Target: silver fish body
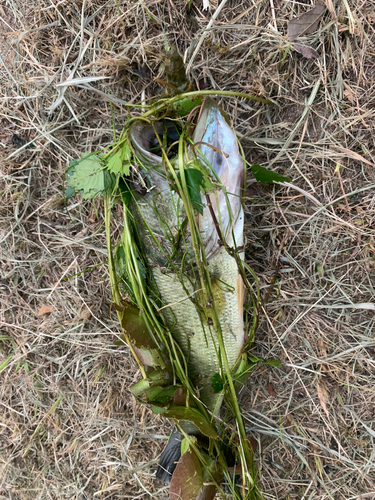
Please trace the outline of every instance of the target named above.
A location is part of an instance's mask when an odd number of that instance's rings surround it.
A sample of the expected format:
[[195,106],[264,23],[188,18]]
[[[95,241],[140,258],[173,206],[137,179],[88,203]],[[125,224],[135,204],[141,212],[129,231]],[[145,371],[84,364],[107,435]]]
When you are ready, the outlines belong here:
[[[186,213],[179,195],[166,180],[162,158],[152,153],[149,146],[155,136],[154,127],[140,122],[136,123],[129,132],[137,155],[142,161],[146,169],[146,178],[149,189],[147,195],[137,197],[133,212],[141,241],[153,275],[155,289],[162,305],[161,311],[174,337],[187,360],[189,376],[197,388],[200,399],[211,413],[218,414],[222,398],[212,390],[212,376],[222,371],[224,354],[231,370],[235,367],[243,350],[245,340],[243,318],[244,288],[236,260],[225,247],[241,249],[244,243],[243,233],[244,217],[241,199],[244,176],[244,166],[235,135],[214,101],[209,100],[204,104],[193,135],[189,156],[196,156],[213,171],[213,178],[223,186],[208,194],[208,200],[202,195],[203,214],[195,214],[209,272],[212,294],[206,304],[199,304],[199,280],[189,227],[185,223]],[[218,339],[219,332],[214,328],[213,307],[218,316],[225,352],[221,351]],[[157,122],[154,126],[160,135],[163,125]]]

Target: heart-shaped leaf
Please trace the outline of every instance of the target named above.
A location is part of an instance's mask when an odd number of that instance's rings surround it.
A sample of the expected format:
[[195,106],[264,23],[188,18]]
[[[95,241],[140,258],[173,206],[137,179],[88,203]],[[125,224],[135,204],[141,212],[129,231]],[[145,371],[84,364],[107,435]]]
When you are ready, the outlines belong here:
[[317,30],[318,24],[321,17],[326,10],[326,6],[318,3],[312,9],[298,17],[291,20],[288,25],[288,41],[293,41],[301,36],[310,34]]

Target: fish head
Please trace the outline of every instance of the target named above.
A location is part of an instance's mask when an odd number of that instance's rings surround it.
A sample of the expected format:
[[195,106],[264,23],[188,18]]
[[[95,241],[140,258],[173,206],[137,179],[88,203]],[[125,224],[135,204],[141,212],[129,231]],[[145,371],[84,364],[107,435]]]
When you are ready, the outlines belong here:
[[157,264],[163,267],[167,266],[176,244],[176,239],[185,218],[182,202],[177,192],[173,190],[167,175],[168,169],[159,142],[166,145],[165,149],[167,156],[171,159],[172,169],[177,154],[180,131],[177,124],[171,120],[155,121],[137,120],[130,128],[129,134],[138,163],[137,176],[141,178],[142,190],[134,189],[131,211],[137,226],[137,230],[144,247],[145,253],[152,264]]
[[[239,248],[243,246],[243,225],[244,218],[242,206],[242,193],[244,178],[244,163],[240,153],[236,136],[234,132],[228,124],[215,101],[208,99],[203,105],[194,131],[189,151],[189,158],[198,158],[208,169],[213,180],[218,187],[206,196],[202,195],[203,214],[197,214],[197,221],[207,259],[216,254],[224,243]],[[184,217],[181,213],[177,214],[170,210],[166,211],[165,207],[170,204],[175,207],[179,204],[171,200],[179,196],[171,188],[165,172],[161,150],[156,133],[161,140],[166,139],[166,143],[171,145],[168,151],[173,166],[177,163],[176,157],[178,148],[179,131],[175,122],[168,120],[151,123],[139,120],[130,128],[130,137],[138,158],[145,167],[148,184],[151,189],[143,199],[149,203],[151,198],[155,208],[160,208],[160,213],[168,214],[171,220],[165,220],[165,226],[177,226]],[[188,234],[186,241],[190,240]]]

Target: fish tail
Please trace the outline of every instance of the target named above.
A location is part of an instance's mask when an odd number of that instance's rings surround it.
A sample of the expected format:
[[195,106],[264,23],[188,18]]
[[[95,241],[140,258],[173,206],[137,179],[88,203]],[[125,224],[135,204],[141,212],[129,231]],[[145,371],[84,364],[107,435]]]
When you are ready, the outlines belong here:
[[161,455],[157,469],[156,474],[156,478],[164,482],[169,483],[171,482],[172,476],[178,462],[181,456],[181,442],[183,438],[183,434],[175,427],[170,436],[166,446]]

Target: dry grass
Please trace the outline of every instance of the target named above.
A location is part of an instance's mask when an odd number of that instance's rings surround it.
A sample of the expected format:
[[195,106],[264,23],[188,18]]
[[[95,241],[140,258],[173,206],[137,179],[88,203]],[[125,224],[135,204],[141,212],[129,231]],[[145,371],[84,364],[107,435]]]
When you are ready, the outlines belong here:
[[[309,9],[309,1],[221,1],[222,10],[203,11],[201,1],[195,0],[188,15],[185,0],[128,0],[51,2],[31,0],[26,4],[11,0],[0,4],[1,99],[0,108],[1,171],[0,240],[1,244],[0,423],[0,498],[17,500],[56,499],[167,499],[167,489],[153,480],[155,465],[171,425],[135,404],[127,389],[139,376],[127,350],[112,347],[119,328],[111,307],[106,266],[106,254],[101,200],[83,203],[74,198],[65,207],[61,189],[64,169],[72,158],[112,142],[113,123],[118,132],[129,111],[120,105],[163,92],[155,78],[162,75],[163,41],[176,42],[185,56],[197,87],[243,91],[274,99],[273,107],[237,100],[222,101],[243,143],[249,162],[271,167],[290,178],[290,185],[262,186],[249,179],[246,204],[248,249],[246,257],[258,276],[264,297],[277,272],[277,285],[263,308],[253,353],[282,359],[281,368],[259,366],[239,396],[248,431],[259,444],[256,457],[260,470],[260,486],[268,499],[375,499],[375,341],[374,337],[375,231],[375,149],[372,131],[375,127],[375,1],[326,0],[328,9],[317,32],[307,37],[320,55],[318,60],[308,60],[286,47],[287,21]],[[50,306],[50,312],[38,314],[42,306]]]

